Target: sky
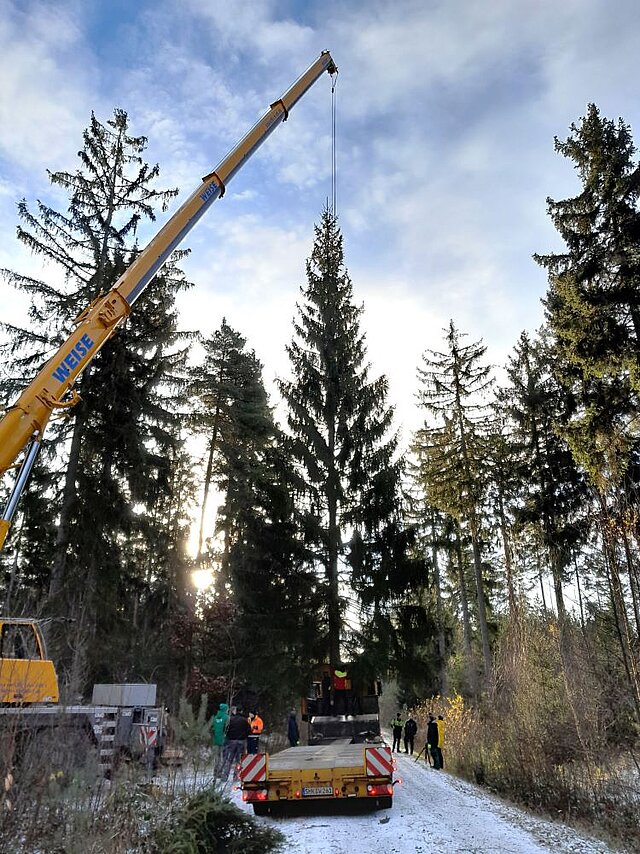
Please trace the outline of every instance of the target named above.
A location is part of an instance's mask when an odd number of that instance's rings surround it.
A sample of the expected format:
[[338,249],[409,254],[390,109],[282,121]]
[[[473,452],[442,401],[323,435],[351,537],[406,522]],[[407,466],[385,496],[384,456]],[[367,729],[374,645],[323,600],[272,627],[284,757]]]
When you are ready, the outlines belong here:
[[[336,89],[337,208],[355,300],[365,306],[362,320],[373,376],[385,374],[404,443],[418,425],[416,368],[425,349],[441,349],[443,329],[452,318],[469,342],[483,339],[489,364],[502,365],[522,330],[534,331],[542,323],[546,277],[531,255],[562,247],[546,213],[546,199],[575,196],[580,187],[572,165],[554,150],[554,136],[564,139],[592,101],[607,118],[622,118],[640,133],[637,73],[640,50],[640,8],[636,0],[327,0],[182,0],[178,3],[161,0],[0,0],[0,266],[54,282],[59,273],[27,254],[15,237],[19,199],[65,207],[66,199],[49,184],[47,170],[73,170],[91,112],[106,123],[116,106],[129,112],[131,133],[148,137],[147,161],[161,165],[160,186],[180,188],[174,211],[268,107],[324,49],[330,50],[340,72]],[[286,352],[315,226],[331,193],[331,80],[324,74],[235,178],[185,242],[192,253],[183,266],[194,287],[178,298],[183,326],[209,335],[225,317],[262,359],[267,386],[289,373]],[[0,282],[0,316],[12,322],[26,323],[26,299]],[[155,232],[145,228],[139,236],[143,245]]]

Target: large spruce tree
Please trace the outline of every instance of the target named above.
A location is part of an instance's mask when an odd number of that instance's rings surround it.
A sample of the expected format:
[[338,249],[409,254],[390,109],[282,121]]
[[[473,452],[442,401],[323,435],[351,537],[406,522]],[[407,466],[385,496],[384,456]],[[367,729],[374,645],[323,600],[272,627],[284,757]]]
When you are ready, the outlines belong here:
[[[233,633],[236,650],[237,686],[262,707],[282,710],[304,683],[303,676],[315,654],[314,643],[318,633],[318,605],[315,578],[306,565],[294,506],[294,476],[284,436],[275,424],[262,377],[262,366],[255,353],[247,348],[246,339],[223,319],[220,329],[203,342],[205,350],[203,363],[194,369],[193,388],[197,401],[194,419],[197,430],[205,434],[207,445],[198,552],[199,565],[206,561],[214,568],[215,588],[208,598],[229,601],[234,607]],[[222,541],[220,548],[203,549],[205,522]],[[220,501],[215,520],[208,499],[214,487]]]
[[192,370],[192,389],[196,402],[193,420],[196,430],[206,436],[206,458],[198,540],[198,561],[203,558],[205,524],[216,516],[213,508],[209,507],[209,496],[214,485],[224,497],[223,506],[217,520],[218,531],[224,536],[223,556],[219,580],[223,584],[227,577],[229,551],[238,534],[234,523],[243,505],[243,486],[251,482],[248,469],[261,453],[274,439],[275,427],[262,376],[262,366],[254,352],[247,349],[245,338],[223,319],[221,325],[209,338],[203,340],[204,360]]
[[[76,691],[88,676],[89,661],[99,668],[91,651],[101,650],[108,671],[115,628],[131,626],[131,610],[139,605],[139,595],[131,595],[149,578],[148,563],[130,548],[131,537],[149,538],[153,524],[162,525],[151,506],[159,490],[169,490],[172,480],[166,471],[167,460],[175,458],[181,441],[177,421],[177,399],[183,380],[185,354],[173,306],[175,291],[187,285],[173,262],[168,264],[119,334],[105,346],[77,383],[82,401],[50,425],[48,435],[50,479],[46,485],[51,518],[57,521],[54,547],[41,509],[41,540],[50,572],[47,610],[50,615],[73,620],[73,629],[58,632],[55,653],[70,670],[70,681]],[[63,341],[74,318],[101,293],[108,289],[136,255],[135,232],[143,220],[152,220],[178,191],[154,189],[160,169],[143,162],[146,139],[130,135],[127,113],[118,109],[105,125],[92,115],[79,153],[80,165],[75,172],[49,172],[51,183],[69,194],[68,210],[62,212],[39,201],[34,210],[23,200],[19,206],[18,238],[41,260],[56,271],[57,285],[4,270],[4,279],[30,296],[29,329],[6,328],[11,363],[3,387],[8,397],[33,374],[52,349]],[[24,512],[29,514],[36,503],[25,501]]]
[[294,379],[279,384],[288,407],[288,423],[293,438],[292,447],[305,483],[300,502],[306,539],[324,583],[326,620],[325,651],[332,667],[338,667],[347,635],[345,628],[345,596],[355,589],[362,609],[354,629],[359,649],[367,648],[379,661],[389,653],[387,608],[396,571],[400,571],[399,559],[406,553],[401,541],[399,482],[400,465],[395,459],[397,437],[391,432],[393,412],[386,402],[388,380],[383,376],[371,380],[364,338],[360,330],[361,307],[354,304],[352,284],[344,263],[342,236],[334,214],[326,209],[315,229],[315,242],[306,268],[307,282],[301,289],[302,298],[294,325],[295,337],[287,349]]
[[573,198],[559,201],[548,199],[548,213],[566,245],[566,252],[534,256],[548,270],[549,284],[545,307],[555,349],[557,377],[572,396],[574,405],[561,427],[576,460],[587,472],[598,500],[602,541],[607,557],[612,606],[623,658],[637,713],[640,719],[640,659],[628,616],[621,570],[626,565],[631,591],[637,602],[639,590],[638,561],[629,548],[620,548],[620,531],[626,544],[638,534],[637,520],[640,437],[637,424],[640,384],[640,173],[630,129],[621,118],[618,122],[604,118],[593,103],[578,124],[572,124],[567,140],[555,140],[556,150],[573,162],[581,182],[581,192]]

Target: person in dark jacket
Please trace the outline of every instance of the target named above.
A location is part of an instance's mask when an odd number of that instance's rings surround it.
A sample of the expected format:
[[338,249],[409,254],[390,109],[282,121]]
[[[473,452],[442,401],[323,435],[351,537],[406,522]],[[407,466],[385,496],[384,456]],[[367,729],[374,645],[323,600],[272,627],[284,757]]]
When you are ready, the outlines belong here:
[[391,725],[393,737],[392,751],[400,752],[401,748],[401,741],[403,729],[403,722],[401,712],[398,712],[395,718],[391,721]]
[[404,741],[405,753],[409,753],[413,756],[414,746],[414,741],[417,730],[417,724],[410,714],[404,726]]
[[437,770],[441,768],[439,753],[439,736],[437,723],[433,714],[429,714],[428,718],[427,733],[427,749],[430,753],[433,761],[433,768]]
[[288,721],[287,735],[289,740],[290,746],[294,747],[298,744],[300,736],[296,716],[295,710],[291,710]]
[[236,766],[242,754],[245,750],[246,740],[250,733],[251,729],[247,719],[239,710],[232,711],[227,727],[224,748],[224,763],[222,771],[222,776],[224,780],[228,777],[229,771]]
[[445,723],[443,716],[439,715],[436,722],[438,729],[438,747],[439,765],[442,770],[444,768],[444,762],[443,753],[442,749],[444,745]]

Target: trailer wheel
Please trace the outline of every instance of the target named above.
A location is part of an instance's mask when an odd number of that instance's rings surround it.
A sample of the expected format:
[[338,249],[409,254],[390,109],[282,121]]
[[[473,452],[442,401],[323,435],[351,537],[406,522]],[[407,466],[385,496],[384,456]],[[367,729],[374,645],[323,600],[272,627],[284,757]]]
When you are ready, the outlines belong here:
[[264,803],[254,802],[253,805],[254,814],[258,816],[264,816],[268,815],[270,811],[270,807],[268,803]]
[[393,801],[392,797],[382,797],[376,799],[376,807],[380,809],[388,809],[392,807]]

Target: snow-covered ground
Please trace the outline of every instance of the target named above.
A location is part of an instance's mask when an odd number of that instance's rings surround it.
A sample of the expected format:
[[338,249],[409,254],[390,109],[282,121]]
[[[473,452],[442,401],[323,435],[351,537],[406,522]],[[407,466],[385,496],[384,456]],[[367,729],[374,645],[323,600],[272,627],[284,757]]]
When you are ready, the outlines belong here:
[[[394,754],[397,758],[397,776],[403,781],[395,787],[394,808],[361,815],[324,815],[258,819],[278,828],[288,840],[287,851],[293,854],[428,854],[448,854],[453,851],[468,854],[588,854],[603,854],[615,850],[564,825],[539,819],[486,793],[481,789],[451,776],[443,771],[434,771],[421,759],[417,762],[403,754]],[[252,808],[242,802],[240,792],[234,789],[229,795],[242,810],[252,812]]]

